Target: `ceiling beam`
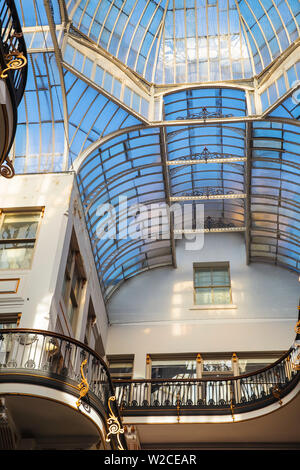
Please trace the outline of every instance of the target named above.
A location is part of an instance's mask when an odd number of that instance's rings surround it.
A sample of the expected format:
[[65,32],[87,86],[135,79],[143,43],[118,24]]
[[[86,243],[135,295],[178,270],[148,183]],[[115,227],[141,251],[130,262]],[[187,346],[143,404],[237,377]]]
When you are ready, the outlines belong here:
[[246,147],[246,158],[247,158],[245,166],[245,191],[246,195],[245,204],[245,228],[246,226],[245,234],[246,256],[246,264],[249,265],[251,258],[251,227],[252,223],[251,214],[251,185],[252,163],[252,150],[251,146],[252,138],[252,123],[247,121],[246,126],[246,135],[245,139]]
[[[160,128],[160,138],[161,156],[164,182],[165,186],[166,200],[168,207],[170,207],[171,201],[171,193],[170,186],[168,169],[167,162],[168,161],[167,157],[166,128]],[[174,226],[173,213],[174,212],[170,211],[169,227],[170,233],[171,248],[173,267],[175,268],[177,267],[176,256],[176,252],[174,234]]]

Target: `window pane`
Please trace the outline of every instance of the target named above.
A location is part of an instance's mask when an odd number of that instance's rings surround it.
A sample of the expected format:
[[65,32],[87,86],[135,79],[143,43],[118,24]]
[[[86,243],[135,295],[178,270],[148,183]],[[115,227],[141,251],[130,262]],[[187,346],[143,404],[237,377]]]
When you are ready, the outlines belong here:
[[196,288],[195,291],[195,303],[198,305],[212,304],[213,303],[212,298],[212,292],[210,288]]
[[211,284],[211,270],[209,269],[204,269],[198,268],[196,269],[195,270],[195,287],[208,286],[212,285]]
[[40,214],[14,214],[10,215],[4,215],[4,220],[1,229],[0,235],[1,239],[26,239],[35,238],[38,224],[40,218]]
[[80,277],[77,266],[75,265],[72,282],[72,287],[74,295],[77,301],[78,301],[80,286]]
[[232,370],[232,364],[230,360],[226,360],[220,359],[222,360],[204,360],[203,365],[203,372],[216,372],[223,371],[223,372]]
[[110,362],[109,365],[109,370],[111,375],[114,379],[118,378],[125,379],[130,379],[132,378],[133,366],[133,362],[131,361],[123,361],[125,362],[119,361],[121,362]]
[[223,288],[214,288],[213,291],[213,303],[216,304],[229,304],[230,302],[230,289],[227,287]]
[[30,269],[31,265],[32,254],[33,254],[34,243],[14,243],[10,244],[0,244],[0,269]]
[[71,324],[72,326],[73,319],[75,315],[75,312],[77,307],[73,302],[70,296],[69,300],[67,312],[67,314]]
[[268,366],[277,360],[275,359],[277,358],[269,358],[265,357],[267,358],[259,358],[243,359],[239,359],[239,364],[240,374],[245,374],[257,371],[257,370],[262,369]]
[[229,274],[227,268],[214,268],[212,274],[212,285],[221,286],[219,285],[225,286],[229,284]]
[[196,378],[196,360],[179,360],[177,361],[152,361],[152,378]]

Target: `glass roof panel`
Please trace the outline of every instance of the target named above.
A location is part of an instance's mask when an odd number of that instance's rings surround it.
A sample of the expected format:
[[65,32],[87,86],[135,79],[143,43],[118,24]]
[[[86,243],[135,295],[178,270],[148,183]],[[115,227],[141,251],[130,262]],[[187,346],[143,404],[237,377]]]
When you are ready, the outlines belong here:
[[68,110],[70,163],[88,147],[92,143],[104,136],[121,128],[142,124],[139,120],[130,115],[126,111],[103,95],[88,85],[82,80],[69,71],[65,71],[64,77],[65,81]]
[[265,123],[262,129],[260,123],[253,123],[253,146],[252,157],[253,161],[251,187],[251,216],[252,220],[251,235],[251,259],[256,260],[269,260],[300,272],[300,258],[299,254],[300,246],[300,167],[299,159],[300,151],[300,127],[291,125],[274,123]]
[[[172,264],[169,221],[163,218],[151,221],[151,227],[147,228],[147,222],[143,222],[143,216],[147,216],[151,204],[164,204],[166,200],[163,172],[160,151],[159,128],[144,129],[123,134],[110,140],[102,145],[85,159],[78,172],[78,181],[98,270],[100,279],[105,296],[108,297],[117,286],[132,275],[155,266],[168,264]],[[116,233],[109,224],[107,214],[113,214],[109,220],[116,220]],[[112,236],[104,236],[105,229],[110,232]]]
[[[209,124],[209,117],[245,116],[246,112],[245,91],[236,89],[204,88],[197,89],[191,89],[169,94],[164,97],[164,112],[166,120],[206,118],[208,124],[193,126],[167,126],[166,131],[167,154],[170,185],[170,197],[179,200],[195,196],[205,198],[200,201],[204,206],[206,227],[218,221],[219,226],[244,227],[244,168],[246,159],[245,154],[245,123],[219,124],[215,125]],[[223,199],[219,202],[209,197],[218,196]],[[241,199],[236,198],[241,194]]]
[[14,161],[15,171],[18,173],[28,172],[61,171],[65,170],[67,166],[65,159],[65,153],[64,118],[62,106],[62,92],[56,62],[52,60],[52,54],[48,53],[30,53],[28,56],[29,67],[26,88],[23,99],[18,109],[18,123],[15,140],[10,155]]
[[[281,102],[264,120],[248,115],[245,97],[260,91],[252,88],[253,83],[247,82],[247,92],[233,86],[242,87],[242,79],[251,78],[262,71],[299,37],[300,2],[293,0],[67,0],[66,5],[72,24],[96,44],[81,45],[72,37],[64,51],[63,62],[55,62],[61,53],[51,35],[43,2],[35,0],[16,0],[29,52],[28,80],[24,97],[19,107],[17,134],[11,153],[17,173],[61,171],[79,167],[78,180],[99,277],[106,299],[126,279],[152,267],[173,264],[169,220],[160,218],[155,222],[153,238],[123,237],[124,209],[119,205],[120,197],[126,196],[130,205],[143,204],[139,228],[145,229],[144,218],[151,203],[184,202],[189,198],[194,208],[198,199],[204,205],[205,229],[246,229],[248,216],[250,222],[251,260],[268,260],[299,271],[299,217],[300,213],[299,184],[300,127],[294,122],[300,118],[299,88]],[[268,80],[261,97],[264,112],[292,89],[300,77],[300,61],[283,67],[282,75],[275,73],[276,80]],[[143,84],[129,69],[155,84],[191,83],[192,88],[164,94],[163,99],[163,122],[146,124],[137,112],[150,119],[154,107],[153,89]],[[117,238],[100,239],[98,235],[108,220],[99,210],[100,204],[110,204],[119,230]],[[122,77],[88,55],[91,46],[95,52],[97,45],[112,55],[103,54],[106,62],[113,55],[129,68],[125,69],[116,60],[112,62],[124,73]],[[63,37],[58,0],[50,2],[58,36]],[[252,160],[252,172],[249,186],[245,169],[250,152]],[[169,88],[157,87],[154,92],[156,103]],[[217,86],[214,81],[232,80],[226,87]],[[251,196],[251,212],[246,212],[248,191]],[[130,217],[132,231],[137,230],[133,213]],[[202,87],[195,88],[195,83],[202,83]],[[199,125],[196,119],[206,120]]]
[[281,105],[277,106],[275,110],[268,115],[271,117],[286,118],[299,120],[300,118],[300,102],[299,98],[300,92],[300,87],[298,87],[298,89],[293,92],[293,94],[284,100]]
[[[48,20],[43,1],[39,0],[15,0],[15,4],[18,12],[20,22],[22,27],[29,27],[41,25],[48,25]],[[59,5],[59,0],[51,0],[51,6],[52,16],[55,24],[61,24],[61,19]]]

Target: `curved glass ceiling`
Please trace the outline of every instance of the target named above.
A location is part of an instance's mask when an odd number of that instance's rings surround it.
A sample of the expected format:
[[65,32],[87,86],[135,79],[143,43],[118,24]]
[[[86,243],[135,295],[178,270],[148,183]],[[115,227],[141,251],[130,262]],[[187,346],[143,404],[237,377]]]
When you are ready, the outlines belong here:
[[249,78],[259,73],[291,45],[299,35],[300,3],[296,0],[144,0],[77,0],[69,0],[67,4],[68,12],[73,25],[92,40],[150,82],[161,84],[236,80]]
[[[129,205],[142,204],[146,212],[151,204],[190,203],[194,211],[198,200],[204,207],[204,231],[244,231],[248,261],[269,261],[300,272],[300,199],[299,188],[300,162],[300,64],[298,50],[300,3],[296,0],[78,0],[58,1],[16,0],[27,46],[29,66],[26,91],[18,110],[18,127],[11,155],[17,173],[76,171],[82,201],[100,283],[106,299],[128,278],[153,267],[175,264],[176,220],[158,218],[153,228],[156,237],[124,237],[124,214],[119,200],[126,197]],[[115,238],[97,236],[107,226],[107,217],[99,211],[100,204],[108,204],[114,214],[118,230]],[[271,68],[259,77],[251,79],[271,64]],[[135,217],[131,213],[129,223],[135,228]],[[141,77],[156,85],[150,87]],[[289,54],[283,54],[290,47]]]
[[287,266],[300,272],[300,165],[299,161],[300,149],[300,127],[293,125],[274,122],[259,122],[253,124],[253,136],[251,196],[251,259],[255,261],[263,260]]
[[[78,181],[97,267],[103,291],[106,298],[125,280],[140,272],[153,267],[172,264],[172,259],[170,239],[170,228],[167,220],[158,217],[156,225],[151,227],[153,237],[142,228],[137,230],[136,213],[142,210],[138,206],[143,206],[146,211],[150,204],[160,204],[166,202],[166,196],[160,150],[160,130],[155,128],[123,133],[102,145],[88,156],[78,170]],[[113,231],[112,220],[116,222],[116,232]],[[110,206],[104,212],[101,207],[106,204]]]

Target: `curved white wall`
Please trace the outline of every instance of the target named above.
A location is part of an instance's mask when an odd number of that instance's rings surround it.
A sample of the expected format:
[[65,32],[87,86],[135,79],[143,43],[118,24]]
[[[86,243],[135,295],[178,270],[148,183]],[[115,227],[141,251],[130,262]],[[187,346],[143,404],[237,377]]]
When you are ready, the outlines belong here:
[[[145,358],[147,353],[160,353],[193,352],[287,350],[295,337],[294,327],[297,319],[297,309],[300,293],[298,275],[276,266],[260,263],[246,264],[244,236],[240,234],[224,233],[205,234],[203,249],[198,252],[185,250],[185,240],[176,242],[177,268],[159,268],[140,275],[126,282],[114,295],[108,305],[110,324],[106,354],[135,354],[135,376],[145,376]],[[229,261],[234,308],[218,309],[193,309],[193,262]]]
[[[198,252],[185,250],[185,240],[179,241],[176,248],[177,268],[160,268],[140,275],[126,282],[112,298],[108,306],[110,323],[122,323],[147,321],[179,321],[195,319],[219,319],[294,318],[296,314],[299,296],[299,284],[297,275],[279,267],[261,263],[256,263],[246,266],[244,240],[242,234],[219,233],[205,234],[203,249]],[[212,262],[214,261],[229,261],[231,278],[233,302],[235,308],[211,310],[192,310],[193,304],[193,262]]]

